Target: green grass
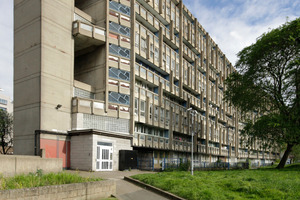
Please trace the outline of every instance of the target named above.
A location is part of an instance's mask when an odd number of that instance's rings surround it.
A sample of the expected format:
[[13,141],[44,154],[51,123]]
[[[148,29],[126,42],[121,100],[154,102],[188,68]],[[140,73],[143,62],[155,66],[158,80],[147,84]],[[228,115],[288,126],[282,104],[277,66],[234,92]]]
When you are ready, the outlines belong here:
[[255,170],[240,170],[218,171],[200,171],[194,172],[194,176],[191,176],[189,172],[165,172],[154,174],[144,174],[132,176],[134,178],[146,183],[170,192],[179,196],[190,200],[205,199],[209,200],[236,199],[292,199],[290,200],[300,199],[300,164],[296,165],[292,165],[282,170],[278,170],[273,168],[266,168]]
[[15,189],[27,188],[44,186],[55,185],[67,184],[74,183],[78,183],[94,181],[99,181],[103,179],[97,178],[86,178],[82,177],[77,174],[72,174],[63,172],[59,173],[54,173],[44,174],[40,171],[37,171],[37,173],[31,173],[27,175],[18,175],[14,177],[9,177],[5,178],[0,176],[0,190]]

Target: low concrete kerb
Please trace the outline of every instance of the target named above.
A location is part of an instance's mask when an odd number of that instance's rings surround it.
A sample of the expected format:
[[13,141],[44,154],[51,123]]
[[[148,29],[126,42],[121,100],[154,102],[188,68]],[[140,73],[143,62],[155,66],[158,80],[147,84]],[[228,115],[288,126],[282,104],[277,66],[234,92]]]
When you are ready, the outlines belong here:
[[156,193],[169,199],[176,200],[187,200],[183,198],[168,192],[161,189],[155,187],[148,184],[146,184],[138,180],[128,177],[125,176],[124,179],[125,180],[132,183],[137,185],[143,188],[151,191]]

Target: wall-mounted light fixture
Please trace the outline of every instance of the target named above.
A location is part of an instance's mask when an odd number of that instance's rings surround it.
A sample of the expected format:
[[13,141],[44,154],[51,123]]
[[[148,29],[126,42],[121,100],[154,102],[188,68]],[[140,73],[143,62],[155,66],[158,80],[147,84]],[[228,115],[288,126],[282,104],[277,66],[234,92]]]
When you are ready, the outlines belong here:
[[58,111],[58,109],[62,107],[62,106],[63,105],[59,104],[55,107]]

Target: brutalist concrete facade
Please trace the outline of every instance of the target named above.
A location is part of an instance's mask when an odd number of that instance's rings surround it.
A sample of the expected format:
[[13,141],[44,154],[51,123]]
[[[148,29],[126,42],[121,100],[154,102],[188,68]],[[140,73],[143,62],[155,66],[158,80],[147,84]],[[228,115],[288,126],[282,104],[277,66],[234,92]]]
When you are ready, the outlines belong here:
[[[40,148],[45,148],[47,157],[64,157],[65,167],[80,168],[80,164],[72,166],[72,158],[75,163],[80,163],[71,149],[79,149],[72,142],[72,137],[85,137],[90,134],[90,155],[81,154],[80,157],[91,156],[90,170],[117,170],[118,148],[113,146],[122,140],[126,141],[122,149],[138,149],[140,158],[153,158],[155,168],[159,168],[163,158],[189,158],[191,151],[191,134],[195,133],[193,147],[195,159],[200,162],[216,162],[217,160],[235,162],[249,158],[263,162],[273,160],[278,156],[275,149],[260,150],[259,140],[249,148],[240,142],[239,131],[244,127],[238,111],[222,100],[225,89],[224,81],[228,75],[236,70],[206,31],[180,0],[70,0],[66,1],[56,0],[15,0],[15,64],[14,69],[15,103],[14,107],[15,127],[15,154],[36,154]],[[187,108],[196,109],[197,115],[191,115]],[[106,163],[102,163],[101,156],[110,157]],[[255,119],[256,113],[250,113],[250,117]],[[100,138],[107,139],[104,143]]]

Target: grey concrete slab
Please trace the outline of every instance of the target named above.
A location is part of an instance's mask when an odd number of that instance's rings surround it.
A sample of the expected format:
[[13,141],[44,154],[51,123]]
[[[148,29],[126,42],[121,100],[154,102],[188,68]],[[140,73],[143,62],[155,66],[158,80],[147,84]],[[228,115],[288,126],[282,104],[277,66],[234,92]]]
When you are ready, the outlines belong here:
[[150,173],[154,173],[156,172],[142,171],[137,170],[125,171],[101,172],[89,172],[83,171],[67,170],[68,173],[77,173],[82,176],[85,177],[99,177],[105,179],[111,180],[115,180],[116,182],[116,197],[120,200],[166,200],[168,199],[159,195],[154,192],[147,190],[134,184],[124,180],[124,176],[130,176],[138,174]]

